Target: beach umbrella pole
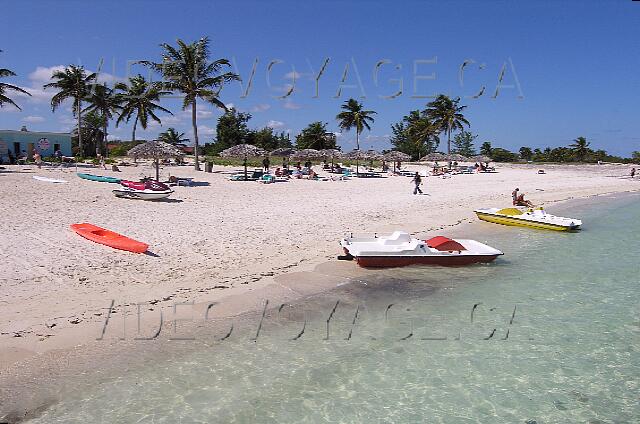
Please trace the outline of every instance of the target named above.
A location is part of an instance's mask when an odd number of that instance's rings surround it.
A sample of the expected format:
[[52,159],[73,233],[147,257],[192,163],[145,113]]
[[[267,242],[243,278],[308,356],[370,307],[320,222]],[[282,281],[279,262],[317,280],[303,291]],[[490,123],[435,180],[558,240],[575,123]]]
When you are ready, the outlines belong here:
[[246,182],[248,178],[247,175],[247,158],[245,155],[244,162],[244,179]]
[[155,159],[156,173],[156,181],[160,182],[159,181],[159,159],[157,158]]

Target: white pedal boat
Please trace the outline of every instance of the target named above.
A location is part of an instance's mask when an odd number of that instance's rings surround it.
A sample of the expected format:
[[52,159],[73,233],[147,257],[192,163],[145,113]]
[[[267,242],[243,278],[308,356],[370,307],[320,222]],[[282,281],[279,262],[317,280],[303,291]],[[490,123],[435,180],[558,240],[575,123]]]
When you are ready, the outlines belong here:
[[480,220],[506,225],[561,231],[571,231],[581,229],[582,221],[578,219],[557,216],[546,213],[542,208],[530,209],[520,209],[513,207],[500,209],[492,208],[478,209],[474,211]]
[[385,237],[346,237],[339,242],[347,256],[339,259],[355,259],[361,267],[397,267],[411,265],[431,265],[454,266],[491,262],[504,253],[499,250],[474,240],[464,239],[451,239],[441,236],[434,237],[428,240],[422,240],[412,237],[408,233],[401,231],[396,231]]

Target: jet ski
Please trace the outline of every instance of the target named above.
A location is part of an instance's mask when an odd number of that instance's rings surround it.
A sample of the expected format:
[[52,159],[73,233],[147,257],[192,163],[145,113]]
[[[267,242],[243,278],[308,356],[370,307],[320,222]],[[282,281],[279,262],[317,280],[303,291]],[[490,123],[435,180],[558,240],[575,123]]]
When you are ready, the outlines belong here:
[[139,199],[146,200],[156,200],[169,197],[174,191],[168,186],[160,182],[151,180],[142,182],[138,182],[123,180],[120,183],[122,187],[111,191],[118,197]]

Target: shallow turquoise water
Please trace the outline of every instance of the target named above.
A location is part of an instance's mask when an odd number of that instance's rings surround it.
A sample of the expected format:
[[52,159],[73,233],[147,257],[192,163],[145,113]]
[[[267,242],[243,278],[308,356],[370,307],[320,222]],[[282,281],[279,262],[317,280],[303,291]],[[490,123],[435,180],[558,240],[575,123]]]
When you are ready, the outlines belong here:
[[[246,317],[235,322],[233,334],[223,341],[216,340],[228,333],[227,327],[201,332],[196,341],[182,344],[170,358],[151,362],[144,367],[110,377],[51,406],[32,422],[253,423],[325,422],[340,423],[368,422],[395,423],[631,423],[640,420],[640,362],[639,259],[640,203],[636,197],[606,201],[597,208],[580,207],[566,210],[583,218],[585,230],[570,234],[501,227],[483,240],[507,253],[495,264],[460,268],[409,268],[383,271],[372,279],[343,286],[341,290],[266,314],[258,339],[254,341],[261,317]],[[493,229],[489,223],[480,229]]]

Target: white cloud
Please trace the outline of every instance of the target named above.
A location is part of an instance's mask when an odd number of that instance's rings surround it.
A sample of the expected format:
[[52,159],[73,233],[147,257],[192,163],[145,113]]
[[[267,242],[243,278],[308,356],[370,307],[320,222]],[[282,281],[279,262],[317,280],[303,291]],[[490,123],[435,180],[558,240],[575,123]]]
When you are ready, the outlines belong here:
[[35,71],[31,72],[28,77],[33,84],[37,84],[41,85],[50,82],[52,76],[54,72],[61,71],[65,69],[65,65],[57,65],[50,67],[45,67],[37,66]]
[[58,118],[58,122],[66,126],[76,126],[77,124],[77,119],[74,117],[70,115],[60,115]]
[[[228,110],[233,109],[235,109],[235,104],[233,103],[226,103],[225,105]],[[224,111],[224,109],[219,107],[217,107],[218,110],[223,111]]]
[[26,123],[37,123],[44,122],[45,120],[45,118],[41,116],[37,116],[32,115],[22,118],[22,121]]
[[26,99],[29,103],[42,104],[46,103],[50,103],[51,99],[55,93],[55,90],[51,89],[46,91],[41,87],[26,87],[22,86],[21,88],[31,94],[31,97],[23,93],[16,92],[15,96],[20,97]]
[[250,109],[252,113],[253,112],[262,112],[267,110],[271,108],[271,105],[269,104],[257,104]]
[[283,106],[285,109],[296,110],[302,108],[302,106],[290,100],[288,100],[284,102]]
[[166,126],[178,125],[182,123],[183,123],[183,119],[179,116],[173,115],[162,115],[164,116],[159,116],[161,120],[163,125]]
[[294,79],[294,77],[297,81],[303,75],[298,72],[294,71],[292,71],[284,75],[285,80],[286,79]]
[[[197,119],[205,119],[210,118],[214,115],[213,111],[205,106],[201,105],[197,105],[196,110],[196,115]],[[188,110],[184,110],[175,115],[174,116],[181,121],[186,120],[190,121],[192,114],[191,108],[186,109]],[[164,124],[165,119],[162,119]]]
[[212,128],[205,125],[200,125],[202,126],[198,126],[198,132],[199,138],[202,136],[208,136],[215,135],[216,133],[216,128]]
[[276,129],[284,127],[285,124],[283,122],[275,120],[269,120],[266,125],[268,127],[273,128],[271,129]]

